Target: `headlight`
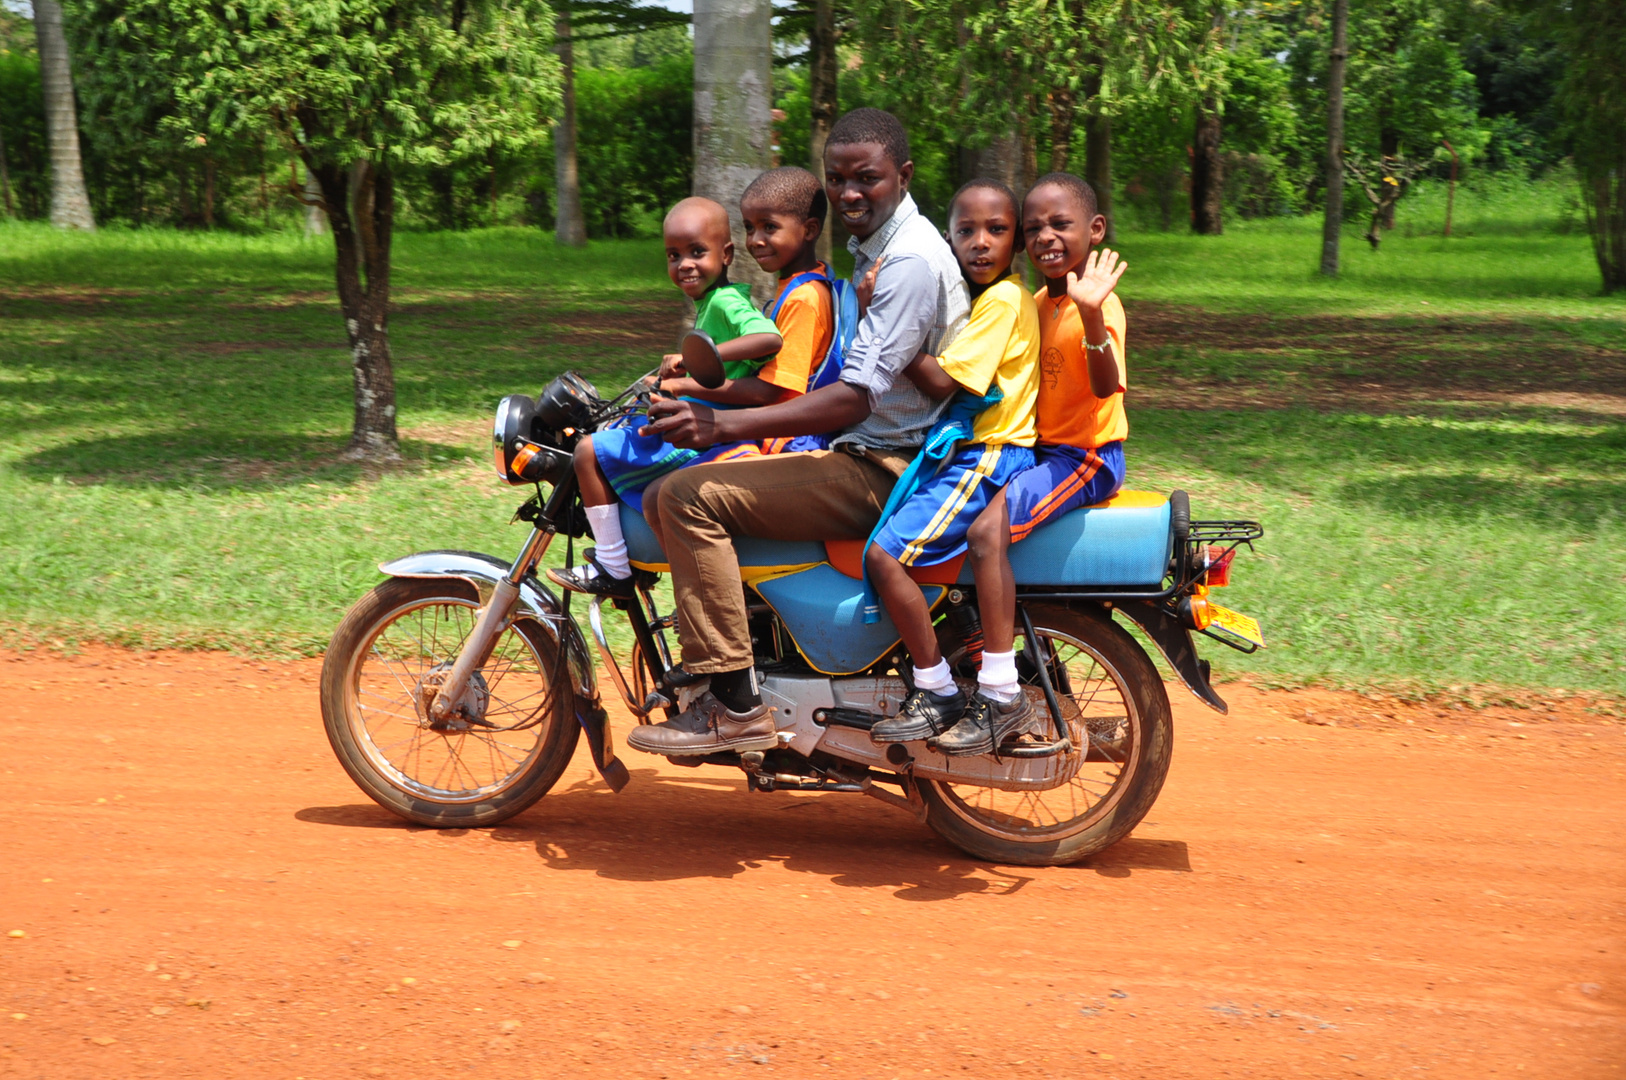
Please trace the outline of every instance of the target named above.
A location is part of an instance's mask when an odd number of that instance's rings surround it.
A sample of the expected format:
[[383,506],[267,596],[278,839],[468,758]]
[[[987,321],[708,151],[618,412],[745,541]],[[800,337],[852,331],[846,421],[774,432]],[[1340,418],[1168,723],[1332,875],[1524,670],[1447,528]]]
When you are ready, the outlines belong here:
[[571,455],[564,451],[537,443],[531,437],[537,406],[528,396],[510,395],[502,399],[497,408],[493,430],[494,464],[500,476],[507,482],[514,485],[537,483],[557,484],[568,475],[572,466]]

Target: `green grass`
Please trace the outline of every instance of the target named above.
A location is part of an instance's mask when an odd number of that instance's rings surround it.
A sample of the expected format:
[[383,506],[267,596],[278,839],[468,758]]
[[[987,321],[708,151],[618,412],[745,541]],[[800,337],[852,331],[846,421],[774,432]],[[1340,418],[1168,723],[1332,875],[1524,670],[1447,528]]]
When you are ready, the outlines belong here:
[[[1198,516],[1257,516],[1268,534],[1219,599],[1261,617],[1273,645],[1253,658],[1206,646],[1219,675],[1409,691],[1495,687],[1584,690],[1626,697],[1626,527],[1626,303],[1600,297],[1586,236],[1471,209],[1458,197],[1458,236],[1448,241],[1399,228],[1375,255],[1350,231],[1339,282],[1314,274],[1319,225],[1308,220],[1233,225],[1220,239],[1140,232],[1121,239],[1130,258],[1131,486],[1191,491]],[[483,435],[494,401],[571,366],[612,387],[643,368],[676,337],[681,307],[652,241],[601,243],[576,253],[525,230],[399,236],[392,323],[406,464],[378,475],[338,460],[350,423],[349,378],[326,240],[141,232],[64,236],[40,226],[2,225],[0,239],[0,633],[13,644],[88,640],[271,651],[317,651],[352,599],[375,582],[380,559],[438,546],[512,553],[524,532],[507,517],[522,495],[492,476]]]

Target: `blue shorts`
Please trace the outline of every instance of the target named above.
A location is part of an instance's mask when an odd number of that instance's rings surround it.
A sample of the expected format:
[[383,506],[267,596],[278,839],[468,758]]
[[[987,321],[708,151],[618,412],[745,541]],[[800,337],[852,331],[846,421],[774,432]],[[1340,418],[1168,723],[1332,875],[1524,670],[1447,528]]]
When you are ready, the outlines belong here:
[[689,465],[742,458],[761,453],[756,443],[731,443],[698,451],[676,447],[656,435],[639,435],[638,430],[647,420],[641,416],[632,416],[624,425],[600,430],[591,436],[596,461],[619,498],[639,513],[643,513],[642,498],[644,490],[657,479]]
[[901,504],[873,540],[903,565],[928,566],[945,562],[967,551],[967,531],[988,503],[1011,478],[1032,467],[1034,460],[1031,448],[1006,444],[969,444],[955,453],[911,496]]
[[1034,448],[1035,464],[1009,481],[1006,494],[1013,543],[1022,540],[1038,526],[1075,508],[1100,503],[1118,491],[1124,482],[1126,467],[1120,440],[1092,450],[1062,445],[1040,444]]

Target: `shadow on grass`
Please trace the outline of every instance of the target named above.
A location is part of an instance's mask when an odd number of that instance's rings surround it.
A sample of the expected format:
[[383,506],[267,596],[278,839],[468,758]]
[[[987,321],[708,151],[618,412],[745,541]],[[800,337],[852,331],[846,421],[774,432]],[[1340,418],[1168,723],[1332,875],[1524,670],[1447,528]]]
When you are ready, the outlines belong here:
[[182,489],[212,491],[267,490],[309,483],[347,484],[388,471],[416,471],[474,459],[475,454],[466,447],[419,440],[401,440],[401,463],[386,467],[358,463],[341,458],[349,440],[345,436],[282,434],[243,435],[233,432],[192,429],[103,438],[89,437],[45,449],[19,459],[11,468],[32,481],[149,489]]
[[1448,475],[1400,476],[1356,480],[1340,485],[1336,493],[1343,502],[1366,505],[1386,512],[1417,518],[1436,518],[1463,521],[1489,516],[1519,516],[1537,525],[1544,521],[1595,529],[1602,521],[1618,519],[1626,502],[1626,481],[1590,480],[1533,476],[1511,480],[1495,480],[1468,473]]

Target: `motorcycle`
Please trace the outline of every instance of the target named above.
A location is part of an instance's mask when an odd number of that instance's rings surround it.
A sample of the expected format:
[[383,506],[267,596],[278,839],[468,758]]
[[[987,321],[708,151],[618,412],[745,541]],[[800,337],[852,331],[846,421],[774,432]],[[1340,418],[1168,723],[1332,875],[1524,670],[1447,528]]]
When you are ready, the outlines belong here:
[[[890,620],[863,623],[862,542],[736,540],[762,698],[776,709],[777,748],[668,759],[680,766],[720,765],[741,770],[749,792],[815,791],[866,795],[906,811],[971,856],[1000,863],[1059,866],[1099,852],[1126,836],[1147,814],[1164,784],[1172,747],[1171,710],[1158,668],[1123,623],[1137,625],[1192,694],[1219,713],[1228,711],[1195,648],[1194,633],[1249,653],[1265,645],[1256,621],[1213,602],[1210,590],[1227,584],[1236,551],[1264,535],[1256,521],[1191,521],[1188,495],[1123,491],[1101,505],[1074,510],[1009,548],[1018,593],[1018,675],[1046,728],[978,757],[946,757],[920,744],[875,745],[868,730],[896,712],[911,690],[911,663]],[[380,565],[386,578],[352,607],[332,636],[320,682],[327,737],[348,775],[379,805],[412,822],[437,827],[487,827],[512,817],[541,799],[562,775],[585,733],[594,766],[614,791],[630,779],[616,753],[591,654],[565,595],[559,598],[535,573],[554,540],[587,534],[571,454],[583,435],[647,409],[647,379],[607,400],[575,372],[550,381],[537,399],[511,394],[498,405],[493,434],[495,468],[506,483],[536,487],[515,515],[532,528],[515,559],[455,550],[418,553]],[[653,589],[640,585],[635,601],[592,599],[585,612],[598,657],[619,698],[640,724],[676,715],[701,689],[676,670],[668,641],[676,618],[658,609]],[[913,571],[934,613],[942,651],[966,686],[974,685],[982,645],[975,591],[964,558]],[[623,506],[622,521],[633,565],[658,575],[668,570],[665,555],[642,517]],[[635,642],[623,662],[604,631],[606,605],[623,613]],[[707,368],[706,343],[685,339],[684,354],[694,377]]]

